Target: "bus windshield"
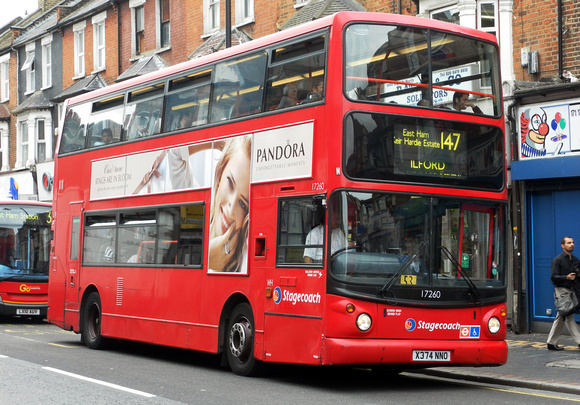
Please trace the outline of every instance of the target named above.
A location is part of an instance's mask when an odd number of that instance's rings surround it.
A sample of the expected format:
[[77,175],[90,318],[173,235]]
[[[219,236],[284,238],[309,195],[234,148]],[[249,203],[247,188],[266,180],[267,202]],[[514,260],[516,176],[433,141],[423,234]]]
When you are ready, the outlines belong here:
[[333,195],[330,206],[330,214],[333,219],[332,223],[342,230],[347,241],[342,248],[331,251],[330,272],[335,279],[347,283],[384,286],[395,283],[399,286],[428,286],[469,288],[470,282],[478,288],[504,287],[507,262],[501,236],[505,231],[505,205],[488,202],[469,202],[456,198],[394,194],[383,192],[343,192]]
[[47,277],[49,264],[50,244],[52,233],[50,226],[51,216],[51,208],[47,206],[19,205],[0,205],[0,281],[7,280],[29,279],[41,277]]
[[[408,106],[442,108],[474,113],[496,116],[501,114],[501,91],[499,73],[491,68],[498,65],[498,50],[494,45],[481,41],[430,29],[389,25],[363,24],[352,24],[345,30],[345,64],[346,72],[345,93],[351,100],[385,104],[390,103]],[[455,96],[464,96],[474,107],[470,109],[454,105]]]

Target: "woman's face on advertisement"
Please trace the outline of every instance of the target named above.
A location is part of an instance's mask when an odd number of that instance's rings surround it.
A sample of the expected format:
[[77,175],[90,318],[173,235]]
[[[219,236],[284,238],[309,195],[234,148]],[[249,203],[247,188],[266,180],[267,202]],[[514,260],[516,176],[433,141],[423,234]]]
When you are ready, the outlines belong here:
[[214,206],[216,210],[214,217],[214,236],[223,235],[233,224],[235,232],[242,227],[245,218],[248,214],[249,210],[249,172],[250,162],[245,153],[239,153],[234,153],[225,167],[221,176],[216,194],[216,200]]

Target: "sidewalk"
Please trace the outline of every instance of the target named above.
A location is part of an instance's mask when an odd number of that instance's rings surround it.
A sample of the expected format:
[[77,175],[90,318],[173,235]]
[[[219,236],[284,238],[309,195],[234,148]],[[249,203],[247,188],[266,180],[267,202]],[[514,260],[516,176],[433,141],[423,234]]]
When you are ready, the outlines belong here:
[[454,367],[439,367],[420,371],[424,374],[456,379],[552,391],[575,394],[580,394],[580,350],[571,337],[563,334],[559,345],[566,349],[562,351],[549,351],[546,347],[547,335],[538,333],[530,334],[516,334],[508,332],[506,339],[509,347],[508,358],[506,365],[498,367],[468,368]]

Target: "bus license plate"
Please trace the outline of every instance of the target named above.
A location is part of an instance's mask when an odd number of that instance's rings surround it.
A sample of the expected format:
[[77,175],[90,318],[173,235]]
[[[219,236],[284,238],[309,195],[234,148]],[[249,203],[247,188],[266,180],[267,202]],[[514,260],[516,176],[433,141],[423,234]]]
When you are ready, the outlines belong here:
[[418,350],[413,350],[413,361],[438,362],[450,362],[451,360],[450,351],[440,351]]
[[40,315],[40,309],[17,309],[16,312],[17,315]]

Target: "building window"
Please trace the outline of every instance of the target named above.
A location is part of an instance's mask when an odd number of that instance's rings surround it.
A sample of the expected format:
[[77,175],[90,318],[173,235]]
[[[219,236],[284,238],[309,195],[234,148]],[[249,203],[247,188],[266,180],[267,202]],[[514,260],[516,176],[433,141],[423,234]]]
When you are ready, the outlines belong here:
[[135,50],[135,55],[138,55],[145,51],[145,46],[144,42],[145,38],[145,27],[144,10],[144,6],[143,5],[134,8],[134,24],[135,28],[134,32]]
[[36,136],[37,148],[36,160],[39,164],[46,161],[46,149],[45,126],[45,120],[36,120],[36,130],[37,138]]
[[9,100],[9,89],[10,91],[9,82],[9,64],[10,54],[5,54],[0,59],[0,101],[3,102]]
[[249,23],[254,22],[254,0],[236,0],[235,5],[235,11],[236,25],[240,25]]
[[460,16],[458,8],[456,6],[452,6],[446,8],[438,9],[431,12],[431,19],[433,19],[451,23],[458,24],[460,23]]
[[478,2],[478,26],[477,28],[485,32],[495,35],[497,35],[497,6],[496,2]]
[[84,32],[86,24],[85,21],[81,23],[77,24],[73,27],[74,35],[74,71],[75,77],[80,77],[85,75],[85,44],[84,46],[85,37]]
[[42,88],[48,88],[52,86],[52,60],[51,37],[46,40],[42,40]]
[[158,46],[162,48],[170,46],[170,0],[158,0],[159,30],[159,42]]
[[204,0],[204,33],[209,34],[220,29],[220,0]]
[[25,72],[26,87],[25,90],[26,93],[30,93],[34,92],[35,88],[35,50],[34,46],[26,46],[26,58],[24,63],[22,66],[21,71]]
[[22,166],[25,166],[28,159],[28,147],[29,143],[28,130],[28,121],[24,121],[20,123],[20,157],[19,161],[20,161]]
[[94,71],[100,71],[106,69],[105,58],[105,25],[106,11],[97,15],[92,18],[93,30],[94,61]]

